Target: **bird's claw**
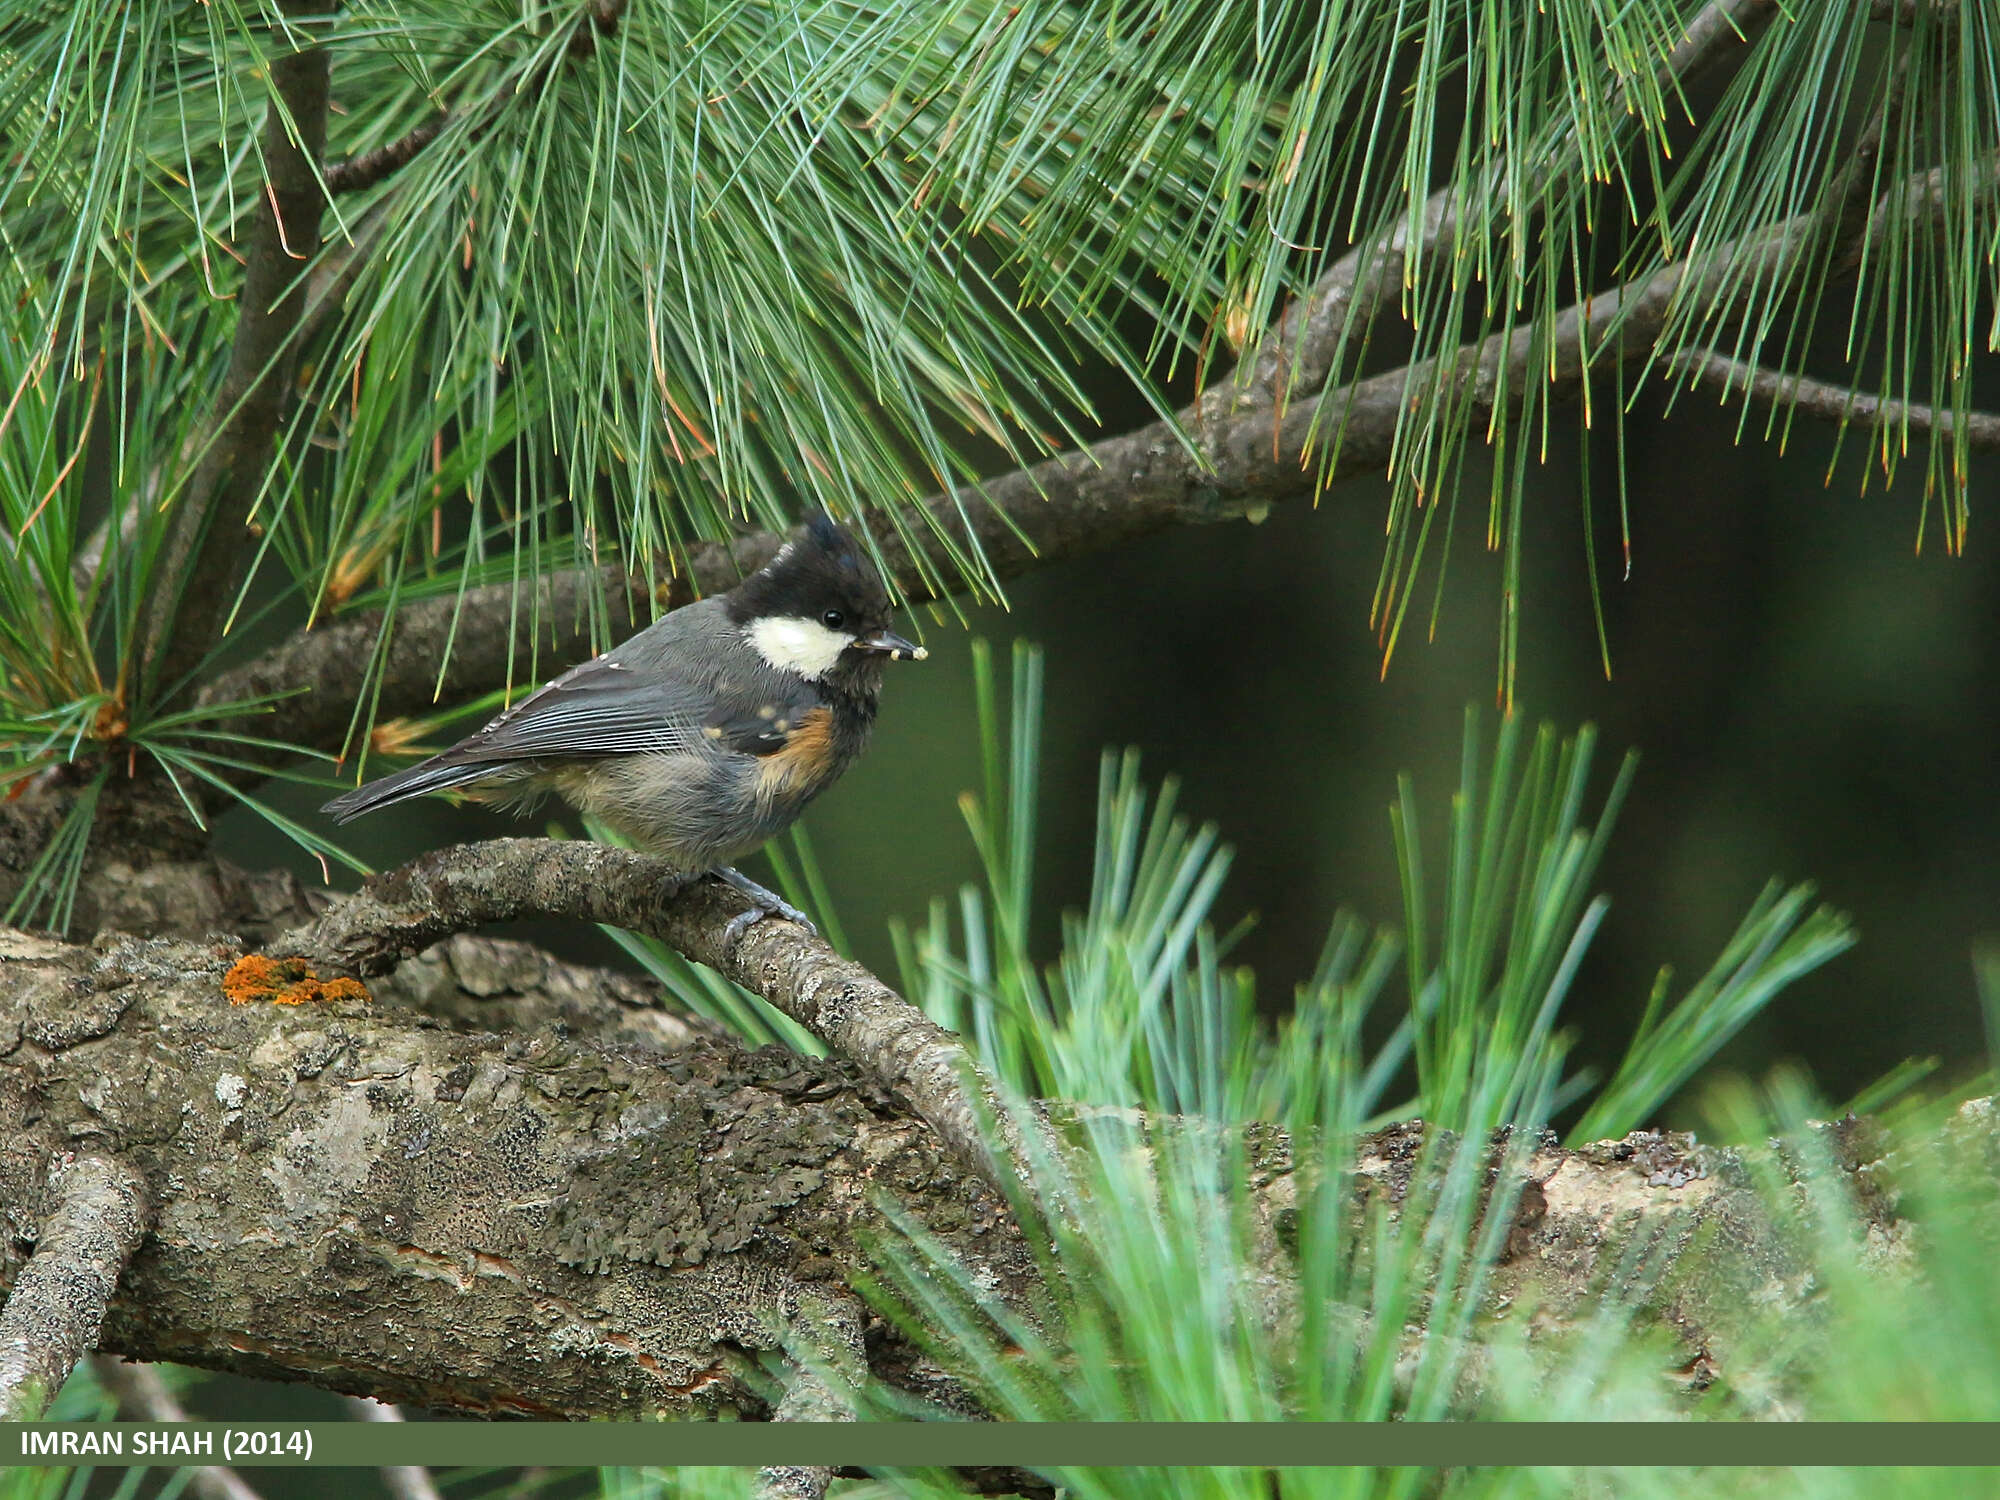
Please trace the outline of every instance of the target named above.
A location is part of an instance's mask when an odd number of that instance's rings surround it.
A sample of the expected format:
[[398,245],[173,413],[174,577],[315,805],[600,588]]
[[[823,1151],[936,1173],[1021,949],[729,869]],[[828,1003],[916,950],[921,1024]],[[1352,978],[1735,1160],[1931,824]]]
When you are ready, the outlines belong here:
[[815,938],[819,935],[817,927],[806,914],[765,887],[732,868],[722,868],[713,872],[718,879],[735,889],[753,903],[750,908],[733,916],[726,925],[724,932],[724,947],[732,947],[749,927],[768,917],[776,917],[799,925]]

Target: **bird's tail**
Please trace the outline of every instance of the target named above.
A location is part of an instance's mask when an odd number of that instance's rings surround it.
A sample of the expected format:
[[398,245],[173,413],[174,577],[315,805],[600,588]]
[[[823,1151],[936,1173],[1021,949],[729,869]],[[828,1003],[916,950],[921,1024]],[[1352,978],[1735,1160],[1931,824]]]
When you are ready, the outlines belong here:
[[435,758],[386,777],[364,784],[324,804],[320,810],[342,824],[379,808],[431,792],[462,786],[493,776],[495,767],[490,764],[464,761],[452,763]]

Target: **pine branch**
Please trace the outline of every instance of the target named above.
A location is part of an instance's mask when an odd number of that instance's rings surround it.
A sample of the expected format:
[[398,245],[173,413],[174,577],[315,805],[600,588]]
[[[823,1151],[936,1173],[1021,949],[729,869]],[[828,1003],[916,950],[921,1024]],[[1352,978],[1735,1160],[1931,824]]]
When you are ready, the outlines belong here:
[[[1220,507],[1226,492],[1203,485],[1203,458],[1187,452],[1180,433],[1193,433],[1201,446],[1241,446],[1269,434],[1268,419],[1288,390],[1307,396],[1323,388],[1345,342],[1363,332],[1409,275],[1457,237],[1455,194],[1442,188],[1427,201],[1416,245],[1401,220],[1381,241],[1354,246],[1293,301],[1238,369],[1218,380],[1174,419],[993,481],[983,493],[1006,513],[990,511],[973,485],[922,503],[952,535],[959,515],[974,514],[977,547],[1002,581],[1048,562],[1164,528],[1176,520],[1220,520],[1241,512]],[[398,613],[380,672],[379,713],[393,717],[488,691],[517,677],[522,662],[569,662],[596,648],[588,627],[591,599],[601,590],[609,605],[602,626],[612,640],[627,634],[646,618],[631,609],[634,580],[615,571],[558,573],[536,584],[541,596],[513,584],[471,589],[459,597],[407,604]],[[375,610],[322,624],[209,685],[200,701],[213,706],[312,688],[286,704],[286,735],[296,744],[349,751],[353,706],[370,687],[385,616]],[[1773,0],[1714,0],[1691,20],[1686,34],[1662,67],[1662,77],[1687,81],[1774,11]],[[761,532],[726,546],[707,542],[688,549],[684,570],[656,591],[667,608],[729,587],[774,554],[779,539]],[[1170,491],[1192,492],[1198,502],[1192,515],[1149,510],[1157,494],[1118,494],[1116,484],[1088,486],[1090,472],[1158,474]],[[953,576],[947,563],[918,564],[897,550],[891,560],[896,585],[913,601],[934,597],[930,579]],[[1090,511],[1077,525],[1046,524],[1065,507]],[[351,281],[366,240],[359,234],[342,274]],[[314,319],[338,301],[331,288],[315,294]],[[1307,481],[1291,472],[1274,499],[1301,491]],[[1199,502],[1211,496],[1219,504],[1212,515]],[[447,641],[451,660],[440,676]]]
[[904,1098],[966,1165],[1000,1187],[1006,1176],[987,1154],[981,1116],[1003,1117],[990,1083],[961,1043],[876,977],[797,925],[770,917],[733,933],[730,920],[749,908],[740,894],[715,879],[690,879],[655,858],[586,841],[504,839],[437,850],[365,883],[360,890],[335,902],[316,922],[273,941],[270,953],[299,956],[320,971],[380,975],[448,936],[491,923],[540,917],[614,925],[658,939],[764,999],[858,1067],[877,1085]]
[[[1002,581],[1057,561],[1125,543],[1178,525],[1222,523],[1383,468],[1392,456],[1406,396],[1444,367],[1450,378],[1470,383],[1474,413],[1490,412],[1503,361],[1515,396],[1532,380],[1546,380],[1551,399],[1577,394],[1588,370],[1649,360],[1679,298],[1700,302],[1789,273],[1819,232],[1812,215],[1802,215],[1691,263],[1666,266],[1644,281],[1600,293],[1558,315],[1551,345],[1531,370],[1529,330],[1490,338],[1415,367],[1393,370],[1279,408],[1259,401],[1221,421],[1209,414],[1224,398],[1213,393],[1180,415],[1198,443],[1192,452],[1165,421],[921,502],[938,528],[968,548],[976,547]],[[540,619],[542,660],[567,663],[591,651],[588,601],[602,589],[609,602],[603,626],[614,640],[645,619],[631,610],[637,581],[611,569],[562,571],[529,585],[497,584],[400,608],[380,668],[379,715],[422,713],[439,701],[471,697],[518,679],[536,641],[530,625]],[[215,705],[309,685],[313,692],[285,704],[285,731],[297,744],[343,747],[384,624],[369,612],[299,633],[253,662],[217,677],[202,699]],[[664,603],[725,589],[774,554],[779,539],[760,533],[692,548]],[[1367,287],[1357,265],[1343,261],[1323,287],[1325,315],[1303,314],[1295,348],[1302,367],[1338,338],[1344,320],[1366,305]],[[1893,210],[1908,220],[1940,217],[1951,209],[1938,169],[1917,174],[1875,204],[1866,233],[1873,234]],[[882,552],[894,584],[913,602],[938,597],[933,578],[953,576],[942,551],[919,560],[885,534]],[[1452,223],[1444,214],[1432,220],[1425,254],[1435,250]],[[1741,307],[1720,310],[1716,330],[1730,328]],[[1993,162],[1983,192],[2000,188],[2000,160]],[[449,638],[454,645],[441,682],[438,665]],[[1753,276],[1745,268],[1760,259],[1769,269]],[[1341,442],[1330,456],[1323,450],[1336,432]]]
[[79,1359],[95,1345],[119,1279],[150,1222],[152,1210],[142,1179],[129,1166],[100,1156],[58,1158],[46,1179],[54,1205],[0,1315],[0,1416],[9,1421],[38,1420],[58,1393]]
[[1691,17],[1681,39],[1669,57],[1662,72],[1684,86],[1700,77],[1717,61],[1730,43],[1744,40],[1753,29],[1771,20],[1778,10],[1777,0],[1715,0]]
[[[1308,396],[1322,388],[1347,341],[1363,332],[1409,275],[1458,235],[1454,193],[1443,188],[1427,202],[1415,246],[1402,221],[1382,240],[1351,248],[1288,307],[1238,370],[1216,382],[1173,419],[1015,473],[923,502],[939,526],[964,541],[960,516],[973,515],[976,548],[1003,582],[1048,561],[1118,543],[1180,522],[1231,519],[1247,507],[1222,484],[1207,484],[1209,449],[1243,450],[1262,441],[1272,449],[1271,499],[1288,498],[1313,487],[1299,464],[1281,465],[1270,420],[1288,390]],[[378,713],[392,717],[491,690],[517,677],[522,661],[568,662],[594,649],[588,603],[601,590],[609,605],[603,628],[612,640],[627,634],[646,618],[632,610],[633,581],[614,571],[559,573],[539,583],[541,597],[510,584],[468,590],[459,597],[404,605],[380,666]],[[211,683],[200,700],[212,706],[312,688],[286,704],[286,736],[298,744],[349,751],[353,706],[370,687],[385,617],[373,611],[326,623]],[[1662,67],[1662,77],[1686,81],[1772,12],[1772,0],[1714,0],[1690,21],[1686,34]],[[773,555],[779,539],[760,533],[726,546],[711,543],[689,548],[685,570],[658,594],[664,606],[725,589]],[[954,577],[948,561],[911,559],[892,536],[884,544],[896,586],[912,600],[934,597],[931,579]],[[1198,451],[1189,453],[1181,432],[1193,434]],[[439,674],[448,641],[451,661]]]
[[[1884,399],[1838,383],[1783,373],[1719,354],[1701,353],[1680,357],[1671,366],[1674,373],[1718,392],[1724,402],[1739,394],[1766,406],[1793,408],[1813,417],[1841,424],[1921,434],[1956,435],[1960,422],[1958,415],[1923,404]],[[2000,451],[2000,414],[1974,411],[1966,413],[1963,422],[1967,445],[1975,450]]]
[[[1195,430],[1248,410],[1276,406],[1283,391],[1317,392],[1330,376],[1343,344],[1364,330],[1401,286],[1411,281],[1440,249],[1453,246],[1460,228],[1455,205],[1460,201],[1479,201],[1482,195],[1448,186],[1431,195],[1419,219],[1423,229],[1412,246],[1407,221],[1400,220],[1381,241],[1356,245],[1325,271],[1305,294],[1288,304],[1249,361],[1179,416],[1183,425]],[[1689,20],[1684,36],[1659,69],[1660,82],[1684,86],[1721,60],[1729,44],[1740,42],[1776,13],[1776,0],[1713,0]],[[1530,184],[1540,184],[1557,165],[1561,152],[1552,150],[1530,174]]]
[[[260,148],[268,182],[262,206],[252,219],[229,367],[217,399],[212,439],[175,505],[176,515],[161,552],[158,593],[144,620],[141,681],[147,694],[170,689],[194,670],[219,639],[250,562],[248,523],[265,485],[293,385],[298,329],[307,306],[307,280],[300,274],[320,248],[319,226],[325,199],[316,167],[324,151],[330,70],[324,49],[311,46],[292,50],[282,21],[279,47],[268,66],[275,98],[268,109]],[[284,16],[302,19],[323,12],[321,0],[283,0]]]
[[407,164],[440,135],[451,120],[450,112],[442,110],[394,141],[327,166],[323,174],[328,192],[341,193],[361,191],[382,181]]

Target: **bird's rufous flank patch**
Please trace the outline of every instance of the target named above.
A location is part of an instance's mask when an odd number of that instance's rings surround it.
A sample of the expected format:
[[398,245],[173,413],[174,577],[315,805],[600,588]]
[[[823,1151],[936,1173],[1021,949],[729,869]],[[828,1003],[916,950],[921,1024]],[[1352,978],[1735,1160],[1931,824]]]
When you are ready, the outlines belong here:
[[259,954],[248,954],[232,965],[223,978],[223,992],[232,1004],[257,1003],[298,1004],[352,1000],[368,1001],[372,998],[362,982],[345,976],[321,980],[314,969],[300,957],[274,958]]

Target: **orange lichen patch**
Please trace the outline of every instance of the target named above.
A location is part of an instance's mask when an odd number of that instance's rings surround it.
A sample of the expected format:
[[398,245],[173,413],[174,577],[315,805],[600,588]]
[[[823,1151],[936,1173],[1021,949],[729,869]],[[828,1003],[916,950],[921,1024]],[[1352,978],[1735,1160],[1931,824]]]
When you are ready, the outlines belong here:
[[238,960],[223,977],[223,992],[232,1004],[254,1003],[299,1004],[356,1000],[367,1002],[372,998],[364,985],[352,978],[340,977],[322,980],[301,957],[273,958],[259,954],[249,954]]

